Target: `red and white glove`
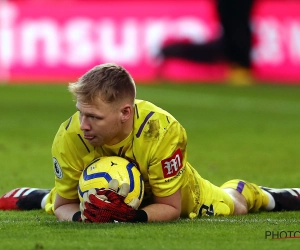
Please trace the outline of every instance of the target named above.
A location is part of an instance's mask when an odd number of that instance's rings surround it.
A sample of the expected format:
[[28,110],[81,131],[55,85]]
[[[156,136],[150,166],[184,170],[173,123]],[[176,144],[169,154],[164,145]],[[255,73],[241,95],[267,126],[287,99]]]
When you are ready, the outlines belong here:
[[108,189],[101,189],[97,191],[96,189],[91,189],[83,195],[83,200],[80,204],[81,216],[83,222],[105,223],[112,222],[147,222],[148,217],[144,210],[136,210],[139,203],[138,199],[133,199],[128,205],[123,201],[128,194],[129,190],[129,185],[125,183],[121,185],[119,190],[117,193],[118,187],[118,180],[114,179],[110,181]]

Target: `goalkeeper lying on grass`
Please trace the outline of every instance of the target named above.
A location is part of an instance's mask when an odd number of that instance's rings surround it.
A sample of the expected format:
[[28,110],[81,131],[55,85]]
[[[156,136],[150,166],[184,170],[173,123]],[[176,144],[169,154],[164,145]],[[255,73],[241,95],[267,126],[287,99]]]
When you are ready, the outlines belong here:
[[[49,213],[54,213],[58,220],[98,222],[111,222],[115,221],[132,222],[170,221],[180,218],[194,218],[195,216],[245,214],[259,210],[279,211],[284,210],[300,210],[300,189],[272,189],[264,187],[242,180],[231,180],[219,187],[202,178],[188,162],[186,149],[187,137],[185,130],[181,125],[171,114],[149,102],[135,99],[136,93],[135,83],[129,73],[123,68],[114,64],[103,64],[93,68],[85,74],[76,82],[69,85],[69,91],[74,95],[77,111],[71,118],[62,123],[55,137],[52,148],[55,176],[55,187],[51,190],[20,188],[11,191],[0,198],[0,210],[26,210],[43,208]],[[121,156],[137,164],[145,184],[145,193],[142,205],[137,209],[124,203],[124,198],[127,192],[125,187],[121,187],[121,193],[116,191],[116,185],[112,182],[109,188],[88,193],[80,205],[77,191],[78,181],[85,166],[95,159],[102,156]]]

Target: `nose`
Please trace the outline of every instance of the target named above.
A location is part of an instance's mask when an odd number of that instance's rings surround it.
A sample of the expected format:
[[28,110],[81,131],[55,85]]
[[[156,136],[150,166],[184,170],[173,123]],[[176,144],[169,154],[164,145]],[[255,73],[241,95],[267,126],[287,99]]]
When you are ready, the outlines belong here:
[[90,125],[89,125],[87,117],[83,116],[81,116],[80,119],[80,128],[82,131],[86,130],[90,130]]

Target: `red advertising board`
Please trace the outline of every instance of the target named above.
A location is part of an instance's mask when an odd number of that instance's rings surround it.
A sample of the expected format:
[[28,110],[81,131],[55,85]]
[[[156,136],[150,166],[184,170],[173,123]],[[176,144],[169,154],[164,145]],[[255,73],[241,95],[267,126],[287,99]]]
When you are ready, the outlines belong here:
[[285,0],[281,1],[270,1],[262,1],[254,10],[252,21],[253,30],[255,42],[253,45],[252,57],[254,72],[259,79],[277,81],[288,81],[300,84],[300,1],[289,1]]
[[[122,1],[67,1],[8,1],[0,3],[0,81],[14,82],[18,81],[35,82],[68,82],[77,78],[83,73],[94,66],[106,62],[114,62],[127,68],[138,82],[146,82],[155,80],[158,74],[167,80],[200,81],[222,80],[226,71],[226,65],[214,65],[210,66],[178,61],[174,61],[162,65],[157,55],[163,43],[169,39],[187,39],[192,42],[204,42],[212,39],[218,35],[220,31],[219,23],[213,0],[207,0],[195,1],[191,0],[181,1],[135,1],[126,0]],[[274,81],[287,81],[295,84],[300,83],[300,3],[296,1],[285,2],[264,0],[256,4],[251,21],[255,43],[253,45],[253,73],[258,79]]]

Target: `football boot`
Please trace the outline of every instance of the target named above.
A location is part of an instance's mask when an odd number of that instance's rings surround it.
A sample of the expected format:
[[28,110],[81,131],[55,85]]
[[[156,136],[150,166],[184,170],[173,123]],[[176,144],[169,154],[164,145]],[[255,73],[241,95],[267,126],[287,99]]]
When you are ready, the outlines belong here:
[[271,194],[275,201],[275,208],[271,211],[287,211],[300,210],[300,188],[283,188],[281,189],[264,187],[260,186],[261,189]]
[[41,205],[42,199],[51,191],[49,190],[24,187],[22,188],[17,188],[5,194],[1,197],[0,198],[0,210],[26,210],[41,209]]

